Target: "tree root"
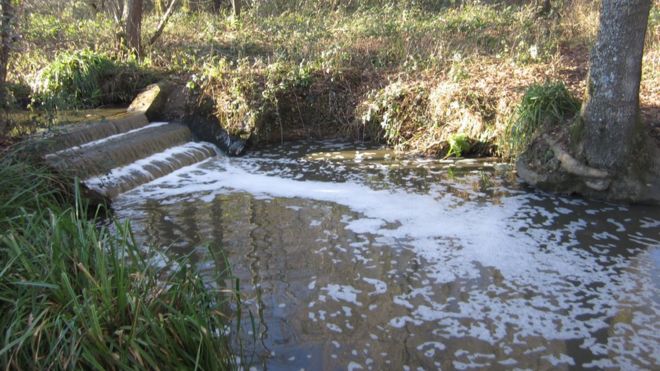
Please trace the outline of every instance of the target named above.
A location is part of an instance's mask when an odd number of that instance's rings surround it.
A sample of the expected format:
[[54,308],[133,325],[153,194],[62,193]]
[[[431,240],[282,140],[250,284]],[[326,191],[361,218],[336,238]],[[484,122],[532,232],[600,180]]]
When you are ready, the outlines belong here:
[[590,167],[584,164],[576,159],[563,149],[558,140],[554,140],[547,135],[543,135],[543,138],[549,146],[554,154],[555,157],[560,163],[561,168],[568,173],[582,178],[586,178],[584,182],[586,186],[597,191],[603,191],[607,189],[611,182],[608,172]]

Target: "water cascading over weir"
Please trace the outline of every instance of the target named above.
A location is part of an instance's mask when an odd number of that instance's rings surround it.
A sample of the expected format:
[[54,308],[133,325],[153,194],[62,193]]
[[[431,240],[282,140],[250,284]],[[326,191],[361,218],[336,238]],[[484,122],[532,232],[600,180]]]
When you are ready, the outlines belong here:
[[149,122],[145,110],[133,110],[97,122],[71,125],[62,128],[51,138],[47,142],[45,158],[48,164],[60,172],[81,179],[84,185],[103,196],[111,199],[119,194],[168,174],[186,166],[192,165],[218,154],[218,149],[211,143],[194,141],[190,129],[184,124],[173,122]]

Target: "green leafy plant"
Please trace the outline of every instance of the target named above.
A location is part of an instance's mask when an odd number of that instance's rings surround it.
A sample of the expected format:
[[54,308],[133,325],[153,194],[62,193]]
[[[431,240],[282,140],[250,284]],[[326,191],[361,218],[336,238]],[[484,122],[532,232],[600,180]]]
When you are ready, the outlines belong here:
[[448,141],[449,147],[446,157],[452,157],[450,156],[460,157],[466,152],[470,150],[471,146],[469,139],[464,133],[458,133],[451,136]]
[[281,102],[295,102],[298,108],[302,103],[297,101],[301,91],[308,91],[313,82],[321,73],[317,70],[318,66],[308,63],[297,64],[281,61],[276,61],[267,64],[262,60],[253,61],[243,58],[234,63],[224,58],[207,63],[199,76],[195,75],[188,83],[189,88],[199,89],[214,101],[214,113],[223,127],[231,134],[247,139],[257,140],[260,135],[266,135],[277,126],[283,133],[283,125],[280,115]]
[[120,63],[101,53],[96,53],[90,50],[83,50],[70,53],[66,52],[58,55],[54,61],[41,70],[34,88],[33,100],[46,108],[57,109],[82,108],[95,107],[106,104],[126,103],[132,99],[138,89],[150,82],[150,76],[139,69],[135,63]]
[[516,156],[522,152],[531,141],[540,128],[549,125],[557,125],[576,115],[580,108],[581,102],[571,94],[561,82],[554,82],[541,85],[533,85],[528,88],[512,118],[506,130],[504,147],[509,156]]

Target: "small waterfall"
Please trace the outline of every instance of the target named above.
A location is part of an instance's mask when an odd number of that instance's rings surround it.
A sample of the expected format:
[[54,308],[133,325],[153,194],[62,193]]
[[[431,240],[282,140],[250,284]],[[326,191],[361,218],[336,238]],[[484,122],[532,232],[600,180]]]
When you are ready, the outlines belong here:
[[89,178],[84,181],[87,186],[108,197],[112,198],[119,194],[163,176],[182,168],[204,160],[217,154],[217,150],[215,146],[209,143],[201,142],[203,143],[190,142],[185,144],[171,148],[167,150],[134,162],[126,166],[115,168],[106,174]]
[[192,134],[186,125],[172,123],[154,127],[147,127],[105,140],[99,140],[93,145],[83,146],[60,152],[54,156],[46,157],[53,166],[70,174],[84,178],[108,172],[114,168],[126,165],[138,160],[169,148],[183,144],[192,140]]
[[49,152],[54,152],[97,140],[143,127],[149,124],[147,117],[141,113],[126,113],[107,118],[107,119],[82,125],[76,124],[59,127],[57,131],[53,133],[53,137],[47,141],[47,148]]
[[201,142],[193,142],[191,132],[187,126],[179,123],[156,122],[150,124],[143,114],[125,114],[112,120],[66,128],[63,133],[54,137],[48,147],[52,152],[43,156],[51,166],[63,173],[85,179],[84,183],[90,188],[105,196],[112,198],[121,193],[182,168],[199,162],[216,155],[219,151],[213,144]]

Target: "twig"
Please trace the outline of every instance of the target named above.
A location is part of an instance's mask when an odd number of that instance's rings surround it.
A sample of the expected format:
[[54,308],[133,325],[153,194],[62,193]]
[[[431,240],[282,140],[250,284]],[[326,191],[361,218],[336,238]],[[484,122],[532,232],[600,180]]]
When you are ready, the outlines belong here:
[[149,40],[149,45],[153,45],[161,35],[169,19],[173,12],[175,6],[178,2],[178,0],[171,0],[167,10],[161,19],[158,25],[156,30]]

